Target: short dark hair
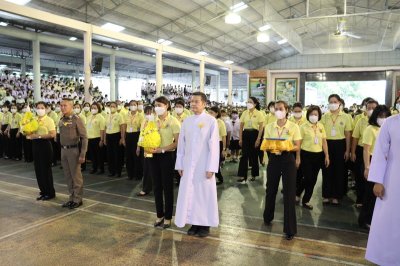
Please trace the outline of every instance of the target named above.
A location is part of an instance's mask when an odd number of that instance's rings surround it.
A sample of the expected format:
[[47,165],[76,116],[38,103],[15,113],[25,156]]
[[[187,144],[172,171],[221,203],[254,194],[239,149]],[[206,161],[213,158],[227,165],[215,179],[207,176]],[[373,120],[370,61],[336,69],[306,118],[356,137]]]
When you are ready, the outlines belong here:
[[288,118],[289,114],[289,106],[287,102],[282,100],[278,100],[280,101],[276,101],[275,104],[275,105],[279,104],[283,104],[285,109],[286,109],[286,118]]
[[378,106],[379,105],[378,101],[375,100],[371,98],[370,100],[365,103],[367,105],[372,104],[376,104]]
[[102,108],[100,104],[98,102],[94,102],[90,105],[92,106],[96,106],[98,110],[98,113],[101,113],[102,112]]
[[164,104],[168,106],[167,109],[169,111],[171,107],[170,102],[165,96],[160,96],[154,100],[154,103],[157,102]]
[[38,101],[40,102],[35,103],[35,107],[39,106],[37,105],[43,105],[46,109],[48,105],[46,105],[48,104],[43,101]]
[[274,106],[275,104],[275,102],[274,101],[270,101],[267,106],[268,110],[271,106]]
[[374,110],[371,115],[368,122],[370,123],[368,124],[375,126],[380,127],[377,122],[377,120],[381,115],[385,115],[385,117],[387,117],[391,116],[391,112],[389,108],[385,105],[378,105]]
[[183,100],[181,99],[179,99],[175,101],[175,106],[178,104],[183,106],[184,108],[185,106],[185,104]]
[[206,94],[202,93],[204,92],[197,92],[199,91],[195,92],[191,95],[194,96],[200,96],[202,101],[202,102],[207,103],[207,98]]
[[[396,105],[400,98],[400,96],[397,96],[395,100],[393,105],[393,109],[397,110],[396,109]],[[399,109],[399,111],[400,111],[400,110]]]
[[218,106],[214,106],[209,109],[210,110],[216,113],[217,115],[216,119],[217,117],[217,119],[221,117],[221,112],[219,107]]
[[153,110],[153,106],[151,105],[147,105],[144,107],[144,111],[143,111],[145,114],[150,111],[152,112]]
[[365,105],[372,100],[375,100],[371,97],[367,97],[364,99],[363,100],[361,105]]
[[297,107],[303,109],[303,104],[301,102],[297,102],[293,104],[292,109],[296,108]]
[[329,94],[328,101],[332,98],[336,98],[337,100],[341,102],[342,101],[341,97],[337,94],[331,94],[330,96]]
[[308,109],[306,113],[306,117],[308,121],[309,119],[309,117],[312,112],[316,110],[318,113],[318,120],[319,122],[322,117],[322,113],[320,107],[315,105],[311,105]]

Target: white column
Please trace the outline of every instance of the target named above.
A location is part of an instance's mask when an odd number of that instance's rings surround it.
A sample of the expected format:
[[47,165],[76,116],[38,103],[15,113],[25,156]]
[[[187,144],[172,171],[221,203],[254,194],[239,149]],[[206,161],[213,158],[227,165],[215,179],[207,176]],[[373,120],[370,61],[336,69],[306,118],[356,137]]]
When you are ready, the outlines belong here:
[[228,75],[228,105],[232,105],[233,101],[232,100],[232,83],[233,75],[232,68],[229,68]]
[[192,70],[192,84],[191,82],[192,86],[192,91],[194,92],[195,87],[196,83],[195,85],[196,77],[196,71],[194,70]]
[[91,82],[91,78],[92,50],[92,32],[91,30],[84,33],[84,88],[85,102],[91,102],[92,98],[89,92],[89,90]]
[[202,60],[201,59],[200,64],[199,80],[200,86],[200,92],[203,92],[204,94],[204,90],[205,80],[204,82],[205,76],[205,62],[206,61]]
[[220,74],[216,76],[216,81],[217,97],[217,102],[221,101],[220,100]]
[[116,83],[115,66],[115,55],[114,53],[110,55],[110,73],[109,71],[110,77],[110,99],[111,101],[115,101],[116,99]]
[[26,59],[23,59],[22,63],[21,64],[21,71],[20,69],[21,73],[21,77],[25,77],[26,73]]
[[41,79],[40,66],[40,44],[39,40],[35,39],[37,40],[32,41],[33,55],[33,68],[34,76],[33,80],[34,84],[34,101],[37,102],[41,100],[41,91],[40,93],[41,88],[40,79]]
[[157,49],[156,52],[156,97],[158,97],[161,95],[161,91],[163,80],[163,72],[162,55],[162,51],[161,49]]

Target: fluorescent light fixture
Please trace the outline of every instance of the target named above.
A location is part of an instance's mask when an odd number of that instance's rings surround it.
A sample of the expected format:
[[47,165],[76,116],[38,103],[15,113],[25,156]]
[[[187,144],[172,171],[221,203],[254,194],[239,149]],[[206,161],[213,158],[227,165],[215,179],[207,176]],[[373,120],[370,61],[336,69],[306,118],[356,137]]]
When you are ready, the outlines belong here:
[[268,42],[270,39],[268,34],[264,33],[258,33],[257,38],[257,42],[264,43]]
[[159,39],[157,42],[157,43],[168,46],[169,45],[170,45],[174,42],[167,40],[163,39]]
[[7,0],[5,1],[9,2],[19,5],[25,5],[31,1],[32,0]]
[[1,26],[5,27],[9,24],[5,22],[0,22],[0,26]]
[[126,28],[112,23],[105,23],[105,24],[101,26],[101,28],[112,31],[116,32],[120,32],[124,30]]
[[234,62],[230,60],[227,60],[223,62],[226,64],[233,64]]
[[281,45],[288,42],[288,40],[286,39],[281,39],[283,40],[280,40],[277,42],[280,46]]
[[243,2],[239,2],[241,3],[236,4],[231,7],[230,8],[231,11],[234,12],[238,12],[242,10],[247,8],[249,6]]
[[259,31],[263,32],[261,31],[267,31],[265,30],[271,29],[271,25],[267,24],[265,25],[264,25],[260,27],[259,26]]
[[4,68],[8,66],[7,65],[0,65],[0,68]]
[[200,51],[196,54],[203,56],[207,56],[208,54],[208,53],[204,51]]
[[68,39],[71,41],[76,41],[78,39],[76,37],[72,37]]
[[241,21],[241,16],[235,13],[231,13],[233,12],[229,13],[225,16],[225,23],[228,24],[239,24]]

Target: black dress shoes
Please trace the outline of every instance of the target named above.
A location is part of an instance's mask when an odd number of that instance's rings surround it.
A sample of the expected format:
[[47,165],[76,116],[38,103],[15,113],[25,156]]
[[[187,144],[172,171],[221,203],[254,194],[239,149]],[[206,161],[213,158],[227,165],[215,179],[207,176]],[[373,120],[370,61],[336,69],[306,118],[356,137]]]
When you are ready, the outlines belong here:
[[161,219],[156,221],[155,220],[154,227],[158,227],[162,225],[163,225],[164,221],[164,218]]
[[202,237],[207,237],[209,235],[210,229],[208,226],[199,226],[199,228],[197,232],[197,236]]
[[88,173],[93,174],[94,174],[98,171],[96,170],[92,170]]
[[40,195],[35,199],[38,201],[42,200],[44,196],[45,195]]
[[46,195],[42,197],[42,200],[45,201],[50,200],[55,198],[55,195],[50,196]]
[[76,203],[78,202],[72,202],[69,207],[69,209],[74,209],[79,207],[82,206],[83,203],[82,202]]
[[63,203],[61,206],[64,208],[69,208],[70,206],[73,202],[74,201],[70,201]]
[[188,231],[187,234],[191,236],[197,235],[196,234],[198,230],[198,226],[194,225],[192,225]]
[[168,224],[166,221],[168,220],[164,220],[163,229],[167,229],[171,227],[171,220],[169,220]]
[[293,239],[294,237],[294,235],[290,234],[286,234],[285,237],[285,239],[289,241]]
[[115,173],[111,173],[107,176],[110,177],[114,177],[115,175]]

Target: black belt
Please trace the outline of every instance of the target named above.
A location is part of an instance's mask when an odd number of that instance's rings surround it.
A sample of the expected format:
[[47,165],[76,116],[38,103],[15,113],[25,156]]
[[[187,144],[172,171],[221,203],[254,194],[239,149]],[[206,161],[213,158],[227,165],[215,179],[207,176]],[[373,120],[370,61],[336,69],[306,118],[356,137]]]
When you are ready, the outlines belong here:
[[77,148],[78,146],[78,144],[74,145],[61,145],[61,148],[64,149],[68,149]]
[[256,129],[244,129],[244,131],[259,131]]

